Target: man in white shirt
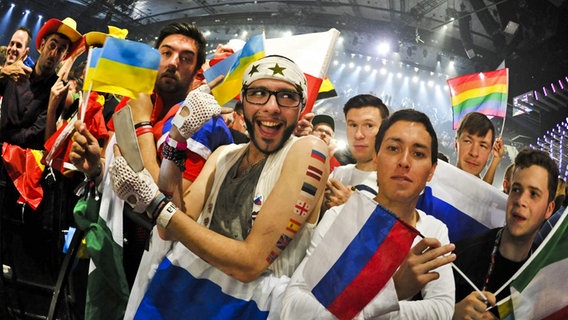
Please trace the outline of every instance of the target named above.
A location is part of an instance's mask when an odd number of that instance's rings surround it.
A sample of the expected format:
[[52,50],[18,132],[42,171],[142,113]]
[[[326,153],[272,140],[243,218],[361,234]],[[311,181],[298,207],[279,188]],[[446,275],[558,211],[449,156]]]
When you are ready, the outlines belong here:
[[377,188],[375,167],[373,163],[373,159],[375,155],[375,137],[380,127],[383,120],[389,116],[389,111],[387,107],[380,98],[369,94],[360,94],[349,99],[344,106],[344,112],[347,126],[346,131],[350,153],[357,163],[338,167],[334,169],[328,180],[325,206],[329,208],[345,203],[351,194],[355,185],[365,185],[375,192]]
[[[385,121],[377,135],[375,147],[378,151],[374,164],[377,171],[377,178],[379,189],[374,201],[389,210],[407,224],[414,227],[427,237],[421,240],[417,237],[414,241],[414,246],[386,286],[354,318],[361,319],[374,318],[429,319],[450,319],[453,313],[454,293],[453,275],[449,263],[455,260],[455,255],[447,255],[455,245],[448,243],[447,227],[442,222],[415,209],[418,197],[434,173],[437,162],[437,139],[435,131],[426,115],[417,111],[407,109],[398,111]],[[304,276],[305,267],[316,251],[326,244],[322,240],[327,232],[341,212],[343,206],[337,206],[327,211],[316,230],[306,256],[294,274],[285,295],[281,315],[283,319],[330,319],[335,318],[314,296],[307,285]],[[345,207],[355,201],[373,201],[354,193]],[[421,299],[414,298],[419,294]]]

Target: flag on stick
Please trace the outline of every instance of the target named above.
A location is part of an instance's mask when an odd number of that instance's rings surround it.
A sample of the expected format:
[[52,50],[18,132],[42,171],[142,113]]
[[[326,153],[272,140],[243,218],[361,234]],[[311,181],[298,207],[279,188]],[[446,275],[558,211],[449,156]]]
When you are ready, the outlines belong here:
[[316,100],[320,87],[327,72],[334,50],[335,44],[339,36],[340,32],[333,28],[325,32],[313,33],[298,35],[282,38],[266,39],[266,55],[271,55],[275,54],[284,56],[294,61],[305,74],[308,82],[308,92],[306,106],[302,113],[311,112],[313,106]]
[[448,228],[450,241],[454,242],[475,235],[493,228],[502,227],[505,223],[506,195],[502,192],[478,178],[443,161],[439,161],[433,177],[427,184],[424,191],[420,196],[416,207],[442,221]]
[[415,237],[419,234],[417,230],[399,221],[396,216],[385,208],[357,191],[352,195],[331,227],[313,253],[304,270],[304,277],[308,287],[319,302],[338,318],[343,319],[350,319],[357,315],[375,296],[381,292],[408,253]]
[[211,81],[221,74],[225,75],[222,83],[211,90],[213,94],[220,105],[224,105],[238,95],[242,86],[242,79],[245,71],[249,64],[263,57],[264,57],[264,34],[260,34],[250,38],[241,50],[228,57],[207,70],[204,74],[208,82]]
[[325,77],[322,83],[317,96],[316,100],[326,99],[329,98],[336,97],[337,93],[333,84],[328,77]]
[[567,216],[568,210],[565,210],[559,221],[545,240],[531,256],[523,266],[513,277],[511,284],[511,297],[514,313],[516,319],[568,319],[568,295],[566,295],[566,285],[564,281],[568,278],[568,221]]
[[113,93],[134,98],[140,93],[152,93],[158,72],[157,70],[160,62],[160,55],[158,51],[146,44],[128,40],[119,39],[112,37],[107,37],[104,45],[100,52],[100,56],[97,60],[94,52],[89,63],[89,72],[95,62],[96,64],[92,78],[86,78],[85,85],[88,90],[88,80],[92,80],[92,90],[95,91]]
[[457,129],[460,121],[467,113],[474,112],[479,112],[489,116],[494,116],[504,118],[506,114],[507,107],[508,87],[508,68],[498,70],[465,75],[450,79],[447,82],[450,90],[451,102],[453,114],[453,130]]

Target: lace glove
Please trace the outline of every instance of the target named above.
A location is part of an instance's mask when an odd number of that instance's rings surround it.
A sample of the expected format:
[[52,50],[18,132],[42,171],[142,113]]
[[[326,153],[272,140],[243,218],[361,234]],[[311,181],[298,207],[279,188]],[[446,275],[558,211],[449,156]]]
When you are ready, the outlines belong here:
[[109,171],[113,189],[119,197],[128,203],[136,213],[143,213],[158,193],[159,189],[149,172],[145,169],[136,174],[121,155],[114,158],[110,166]]
[[[180,108],[172,121],[172,124],[177,127],[178,130],[183,137],[187,139],[194,133],[208,120],[213,116],[219,115],[221,111],[221,108],[213,96],[205,92],[201,87],[190,92],[186,98],[181,108]],[[188,115],[184,116],[180,114],[186,113],[188,109],[189,111]]]

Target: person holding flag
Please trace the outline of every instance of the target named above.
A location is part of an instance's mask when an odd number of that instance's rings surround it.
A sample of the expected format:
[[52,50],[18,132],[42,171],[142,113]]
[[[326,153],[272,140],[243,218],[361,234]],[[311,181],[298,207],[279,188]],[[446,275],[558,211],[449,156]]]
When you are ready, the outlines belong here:
[[491,311],[486,311],[488,305],[492,305],[509,295],[509,290],[503,291],[502,287],[515,273],[531,255],[533,242],[543,223],[550,217],[554,210],[554,201],[558,180],[558,167],[554,160],[545,152],[531,149],[524,149],[515,157],[512,183],[507,201],[506,223],[504,227],[493,229],[480,235],[457,242],[455,253],[457,257],[455,264],[469,279],[474,284],[475,288],[462,276],[455,274],[456,293],[455,297],[456,303],[453,319],[472,319],[493,318]]
[[487,183],[492,184],[498,166],[504,154],[504,149],[501,137],[497,138],[495,128],[490,119],[484,114],[477,112],[470,112],[463,117],[456,132],[455,145],[457,156],[456,166],[460,169],[473,175],[480,178],[481,173],[485,168],[492,151],[493,157],[483,179]]
[[[356,191],[344,205],[334,207],[327,211],[317,227],[304,260],[294,274],[285,294],[282,315],[283,319],[345,319],[355,318],[363,319],[379,317],[409,319],[449,319],[453,311],[453,278],[449,263],[456,259],[454,254],[447,255],[454,249],[453,244],[449,244],[447,227],[438,220],[415,209],[418,196],[433,175],[437,165],[437,138],[428,116],[418,111],[407,109],[398,111],[383,121],[376,137],[375,147],[377,154],[374,163],[377,171],[378,195],[372,200]],[[376,250],[363,235],[366,227],[373,219],[377,219],[374,227],[369,230],[370,239],[383,239]],[[401,229],[392,228],[385,237],[383,227],[392,224],[390,220],[400,223]],[[364,221],[358,221],[359,213],[372,211],[371,217]],[[357,251],[356,258],[343,260],[344,252]],[[370,284],[378,279],[384,279],[383,285],[371,288]],[[368,247],[372,248],[369,261],[362,259]],[[390,213],[372,218],[377,209]],[[420,233],[416,229],[429,237],[421,239],[415,236]],[[422,301],[411,301],[418,293]],[[337,260],[328,258],[336,256],[336,252],[342,252]],[[351,275],[350,270],[361,270]],[[361,263],[366,265],[359,269]],[[405,241],[406,245],[398,246]]]
[[[148,272],[139,272],[135,286],[145,290],[140,298],[132,293],[128,309],[140,316],[152,317],[155,311],[167,318],[181,318],[197,314],[204,318],[231,318],[242,317],[244,308],[260,317],[266,317],[266,313],[279,308],[280,300],[274,289],[281,286],[297,267],[304,255],[317,219],[329,168],[327,147],[323,141],[311,135],[300,138],[291,136],[306,102],[307,83],[304,74],[294,62],[285,57],[276,55],[262,58],[252,63],[243,74],[241,96],[251,143],[224,146],[215,151],[208,160],[203,170],[184,196],[185,213],[164,196],[154,183],[146,181],[128,167],[123,157],[117,156],[110,170],[113,186],[120,197],[124,199],[157,222],[162,238],[175,240],[169,252],[179,252],[175,259],[169,255],[161,262],[152,279],[148,279]],[[169,138],[181,141],[193,130],[203,115],[200,110],[204,101],[191,106],[192,116],[176,116]],[[204,288],[217,278],[230,282],[228,291],[219,291],[219,286],[215,285],[215,294],[222,295],[222,299]],[[160,174],[160,180],[175,181],[179,175],[178,170],[165,175]],[[193,268],[206,262],[210,266],[205,273],[192,273]],[[246,293],[261,298],[260,302],[241,303]],[[180,272],[181,263],[198,259]],[[267,288],[255,287],[266,280],[271,283]],[[175,273],[177,289],[168,281]],[[156,240],[148,255],[153,254],[160,241]],[[240,289],[238,294],[226,297],[235,287]],[[173,163],[169,160],[164,160],[161,169]],[[188,285],[195,282],[201,283],[197,289]],[[178,290],[186,291],[192,295],[177,294]],[[228,302],[235,300],[241,301],[235,305]],[[255,318],[252,313],[246,313],[250,319]],[[149,280],[148,286],[139,284]]]

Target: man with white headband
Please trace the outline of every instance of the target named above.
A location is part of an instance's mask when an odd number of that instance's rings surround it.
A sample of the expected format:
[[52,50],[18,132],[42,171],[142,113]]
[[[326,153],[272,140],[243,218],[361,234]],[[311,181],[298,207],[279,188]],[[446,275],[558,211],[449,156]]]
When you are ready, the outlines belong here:
[[[329,157],[326,144],[320,139],[311,135],[299,138],[291,136],[306,101],[307,85],[305,76],[295,63],[283,56],[267,56],[251,64],[244,73],[241,97],[244,107],[244,115],[251,140],[248,144],[222,146],[211,155],[200,174],[183,197],[183,204],[175,205],[166,198],[150,180],[141,178],[128,167],[123,157],[118,156],[110,169],[113,186],[118,195],[131,205],[158,223],[161,238],[180,241],[188,249],[206,261],[234,278],[244,282],[249,282],[256,279],[268,270],[278,277],[282,275],[291,276],[304,255],[318,218],[319,208],[328,175]],[[181,141],[199,126],[200,108],[196,103],[186,117],[179,115],[174,119],[170,139]],[[172,181],[177,179],[175,171],[161,170],[160,181]],[[165,160],[161,167],[171,165],[170,160]],[[185,213],[178,209],[185,207]]]

